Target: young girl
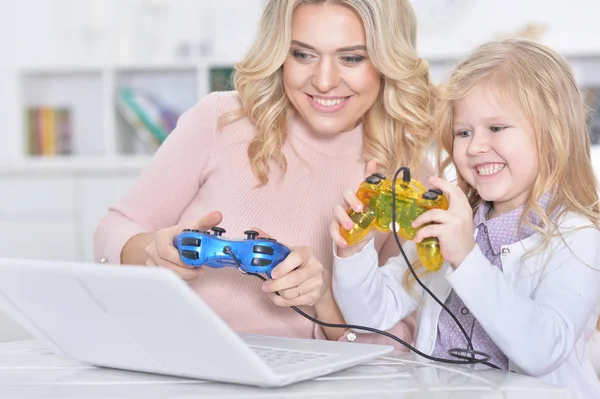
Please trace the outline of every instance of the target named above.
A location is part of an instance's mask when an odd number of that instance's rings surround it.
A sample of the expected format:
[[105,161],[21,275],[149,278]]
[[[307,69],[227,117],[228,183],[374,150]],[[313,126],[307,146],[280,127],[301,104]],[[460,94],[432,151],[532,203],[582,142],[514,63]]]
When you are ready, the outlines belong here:
[[[436,177],[429,178],[431,185],[441,189],[449,199],[449,210],[429,210],[413,222],[413,227],[422,227],[413,240],[404,244],[404,250],[424,283],[456,316],[470,337],[474,349],[490,356],[489,362],[503,369],[539,377],[558,386],[567,387],[581,398],[600,398],[600,383],[584,353],[585,345],[595,330],[600,310],[600,247],[598,187],[591,163],[584,104],[571,70],[565,60],[548,48],[530,41],[510,40],[483,45],[456,68],[447,86],[442,88],[436,113],[437,137],[440,144],[440,160],[444,152],[449,155],[440,164],[441,173],[453,164],[457,172],[458,186]],[[417,288],[403,257],[392,258],[380,268],[372,239],[374,233],[350,248],[339,234],[340,224],[350,228],[353,224],[340,204],[335,210],[336,220],[332,225],[331,234],[336,244],[333,285],[334,296],[348,323],[386,329],[420,307],[415,347],[428,355],[452,359],[449,349],[468,347],[466,338],[446,311],[428,294]],[[415,244],[427,237],[438,237],[445,262],[441,270],[428,274],[418,263]],[[362,207],[356,196],[345,191],[344,200],[357,211]]]

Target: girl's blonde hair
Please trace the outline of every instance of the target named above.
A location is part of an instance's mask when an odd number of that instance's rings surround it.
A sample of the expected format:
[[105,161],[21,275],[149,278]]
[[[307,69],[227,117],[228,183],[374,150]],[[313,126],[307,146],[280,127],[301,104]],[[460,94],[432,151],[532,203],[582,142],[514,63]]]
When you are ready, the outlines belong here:
[[[522,110],[532,125],[536,136],[539,170],[532,192],[523,212],[523,218],[532,211],[539,216],[544,227],[530,226],[549,239],[554,226],[549,215],[558,210],[556,219],[566,212],[576,212],[597,226],[600,218],[597,181],[590,159],[590,141],[587,125],[587,109],[571,68],[566,60],[548,47],[532,41],[521,39],[511,39],[503,41],[484,44],[456,67],[448,83],[441,87],[435,114],[435,136],[438,143],[438,161],[440,175],[453,164],[452,151],[454,137],[453,130],[453,112],[457,102],[468,94],[476,85],[485,84],[506,104],[513,105]],[[475,210],[481,201],[479,194],[457,173],[458,184],[466,194],[472,206]],[[538,205],[537,200],[546,192],[551,192],[551,201],[546,212]]]
[[[452,156],[453,140],[453,118],[456,104],[477,85],[483,84],[507,104],[517,107],[525,114],[533,127],[537,144],[538,172],[530,197],[524,207],[520,224],[534,228],[543,238],[543,244],[528,253],[543,251],[549,244],[552,237],[557,235],[556,222],[565,212],[574,212],[586,218],[598,229],[600,217],[597,180],[590,159],[590,140],[587,127],[587,109],[571,68],[565,59],[547,47],[535,42],[521,39],[513,39],[484,44],[456,67],[447,84],[441,87],[435,111],[435,136],[438,143],[438,172],[442,175],[453,162]],[[474,211],[481,203],[480,194],[457,172],[457,185],[465,192]],[[538,204],[537,200],[548,191],[552,197],[546,211]],[[542,221],[538,224],[531,223],[531,211]]]
[[400,166],[419,167],[431,138],[431,122],[433,86],[429,83],[429,65],[416,55],[416,19],[409,0],[271,0],[264,11],[256,40],[245,59],[236,65],[234,82],[242,103],[241,108],[225,114],[220,118],[220,127],[247,116],[255,125],[256,133],[248,148],[248,154],[253,172],[260,184],[267,184],[271,160],[276,160],[285,172],[287,164],[282,149],[286,136],[287,119],[295,112],[284,91],[282,73],[282,66],[290,51],[292,15],[297,6],[308,4],[338,4],[354,10],[361,18],[365,29],[369,56],[382,77],[382,88],[374,104],[364,117],[364,136],[363,157],[365,161],[374,159],[383,172],[390,174]]

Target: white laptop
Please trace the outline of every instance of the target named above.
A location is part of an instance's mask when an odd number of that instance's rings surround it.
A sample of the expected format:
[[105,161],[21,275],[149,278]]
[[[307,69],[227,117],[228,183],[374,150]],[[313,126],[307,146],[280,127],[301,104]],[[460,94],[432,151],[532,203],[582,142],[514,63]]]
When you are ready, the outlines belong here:
[[168,269],[133,266],[123,266],[89,263],[56,262],[20,259],[0,259],[0,307],[37,339],[43,342],[55,353],[97,366],[123,369],[216,381],[269,387],[282,386],[320,376],[372,360],[393,351],[391,346],[259,336],[239,336],[224,323],[182,279]]

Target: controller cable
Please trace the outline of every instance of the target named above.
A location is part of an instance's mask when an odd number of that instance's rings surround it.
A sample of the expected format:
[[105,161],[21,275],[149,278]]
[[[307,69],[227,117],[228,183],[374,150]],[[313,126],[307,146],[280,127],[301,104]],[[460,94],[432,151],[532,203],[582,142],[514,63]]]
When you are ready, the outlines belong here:
[[[295,306],[291,306],[292,309],[310,321],[324,327],[362,330],[383,335],[399,343],[420,356],[429,360],[445,363],[463,365],[472,365],[480,363],[488,366],[492,368],[499,369],[500,368],[487,361],[492,357],[486,353],[474,350],[470,338],[458,320],[446,306],[421,282],[407,258],[397,236],[395,207],[392,207],[392,223],[394,227],[394,234],[396,242],[408,266],[416,280],[451,316],[465,335],[468,343],[468,349],[463,349],[453,348],[448,351],[448,354],[461,360],[448,359],[431,356],[424,353],[403,340],[388,332],[369,327],[355,325],[327,323],[314,318]],[[224,252],[230,255],[236,264],[238,269],[241,273],[256,277],[264,281],[268,280],[260,274],[247,271],[241,264],[235,255],[229,248],[225,248]],[[394,176],[392,194],[393,201],[395,204],[395,184],[398,174],[404,169],[409,174],[408,168],[400,168]],[[477,360],[476,356],[482,357]],[[279,292],[275,293],[280,296]]]
[[[499,369],[499,367],[489,362],[490,358],[489,354],[474,350],[470,336],[454,314],[440,299],[435,296],[427,286],[420,280],[407,256],[404,251],[398,237],[397,230],[398,225],[396,222],[397,218],[396,211],[396,207],[392,205],[392,219],[393,235],[397,245],[411,273],[417,282],[448,314],[457,325],[467,340],[467,349],[455,348],[448,349],[448,355],[463,359],[473,359],[478,355],[484,358],[479,362],[493,368]],[[411,182],[410,170],[406,167],[400,167],[393,176],[392,185],[392,203],[396,204],[396,182],[399,174],[403,171],[403,182]],[[471,356],[463,356],[464,352]]]

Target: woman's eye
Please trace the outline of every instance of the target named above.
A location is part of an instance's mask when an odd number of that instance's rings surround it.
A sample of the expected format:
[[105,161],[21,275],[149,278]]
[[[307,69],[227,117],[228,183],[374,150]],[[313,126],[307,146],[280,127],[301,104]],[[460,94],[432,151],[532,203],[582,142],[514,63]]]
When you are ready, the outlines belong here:
[[342,56],[341,58],[344,63],[351,64],[357,64],[362,62],[367,57],[361,56]]
[[467,130],[460,130],[456,132],[456,135],[460,137],[469,137],[471,135],[471,131]]
[[307,61],[311,59],[312,57],[310,54],[298,51],[299,50],[295,50],[292,52],[292,56],[298,60],[301,61]]
[[495,133],[498,132],[499,132],[505,129],[505,126],[492,126],[491,125],[490,130]]

